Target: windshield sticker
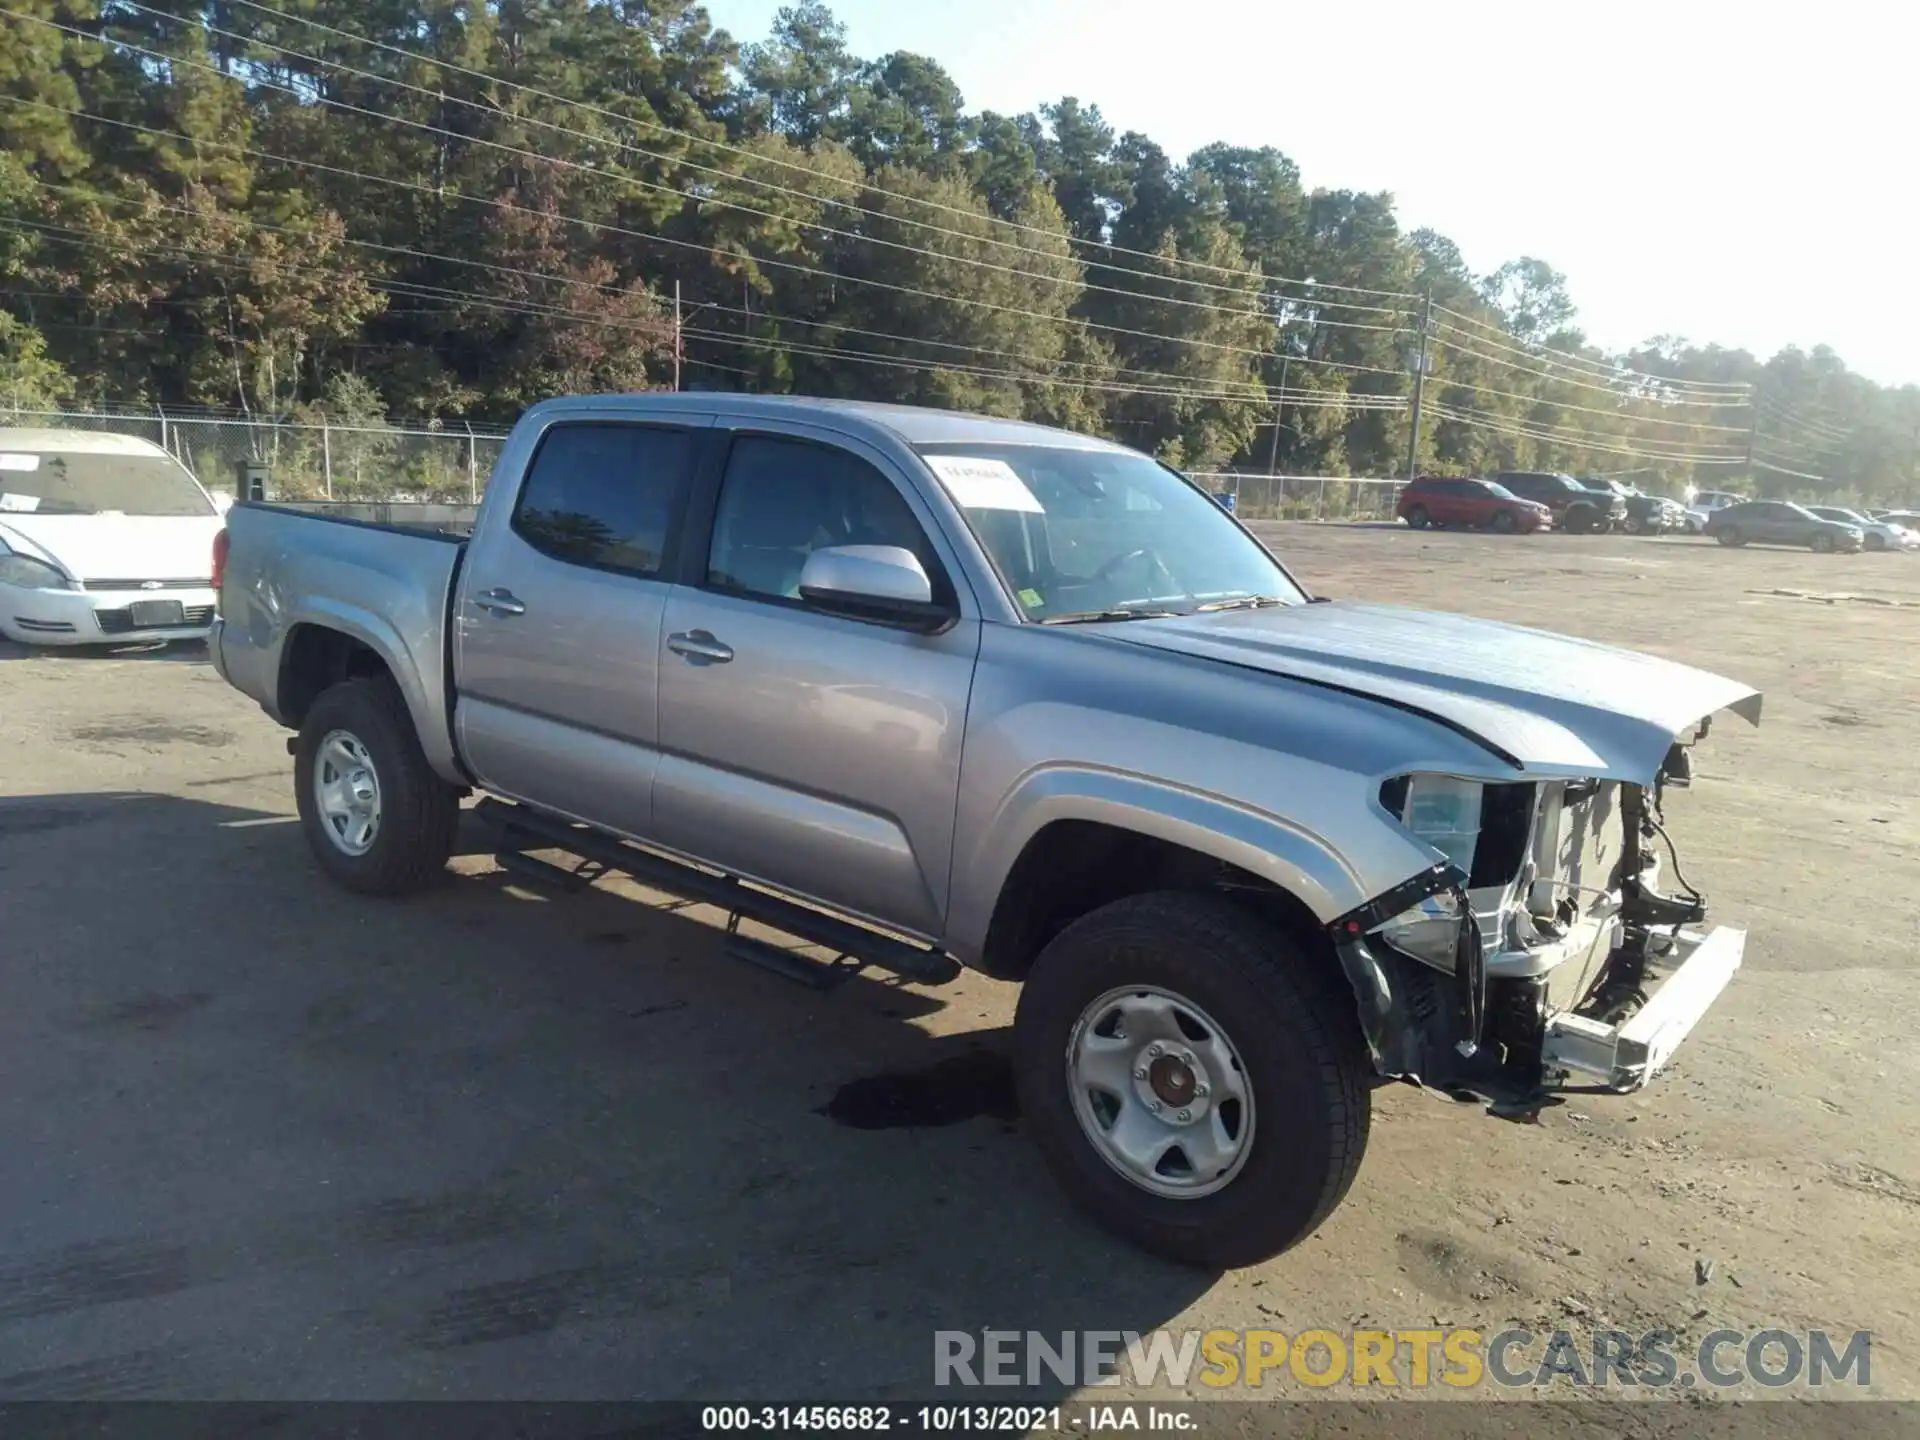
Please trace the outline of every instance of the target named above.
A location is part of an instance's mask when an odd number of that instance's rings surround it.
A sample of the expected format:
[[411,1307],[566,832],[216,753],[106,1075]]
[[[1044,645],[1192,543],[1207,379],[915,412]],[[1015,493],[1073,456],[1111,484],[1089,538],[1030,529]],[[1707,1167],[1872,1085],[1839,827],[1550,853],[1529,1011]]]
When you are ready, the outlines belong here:
[[924,457],[956,503],[963,508],[1011,511],[1044,514],[1044,508],[1012,468],[1002,460],[957,456],[936,455]]
[[25,513],[36,511],[41,503],[41,497],[37,496],[0,491],[0,512]]
[[39,468],[40,455],[28,453],[0,453],[0,471],[32,472]]
[[1041,607],[1044,603],[1042,595],[1034,589],[1028,588],[1018,591],[1018,597],[1023,605],[1030,609]]

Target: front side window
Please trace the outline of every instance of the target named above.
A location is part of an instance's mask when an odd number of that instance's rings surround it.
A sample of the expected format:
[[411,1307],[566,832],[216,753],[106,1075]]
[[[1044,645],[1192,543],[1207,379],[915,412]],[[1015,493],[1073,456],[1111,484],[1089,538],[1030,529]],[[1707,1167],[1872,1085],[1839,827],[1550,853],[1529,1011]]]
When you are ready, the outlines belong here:
[[1298,604],[1307,598],[1271,555],[1207,496],[1174,472],[1135,452],[955,442],[920,447],[921,455],[961,512],[1027,620],[1126,618],[1120,612],[1191,612],[1206,606],[1265,597]]
[[45,451],[0,453],[0,512],[66,515],[207,516],[217,514],[210,500],[179,463],[167,455]]
[[541,441],[513,512],[511,528],[538,551],[562,561],[646,577],[659,573],[674,512],[691,470],[694,436],[691,431],[627,423],[567,423],[554,426]]
[[774,436],[746,434],[733,440],[717,506],[706,581],[715,588],[771,598],[800,599],[799,580],[807,557],[816,549],[849,545],[893,546],[913,552],[927,571],[938,600],[946,590],[944,574],[910,508],[891,482],[868,462],[838,447]]

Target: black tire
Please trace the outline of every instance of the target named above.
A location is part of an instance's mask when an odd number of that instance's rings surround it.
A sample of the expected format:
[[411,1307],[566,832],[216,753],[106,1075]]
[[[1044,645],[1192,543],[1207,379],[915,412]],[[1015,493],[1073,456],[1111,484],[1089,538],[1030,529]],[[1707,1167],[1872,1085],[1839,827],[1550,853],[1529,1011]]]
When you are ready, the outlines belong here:
[[[329,877],[349,890],[376,896],[398,896],[423,890],[441,878],[453,847],[458,822],[460,793],[433,772],[425,757],[410,713],[393,683],[384,677],[352,679],[332,686],[314,701],[302,724],[295,750],[295,791],[301,824],[316,860]],[[351,855],[333,839],[315,793],[316,765],[323,740],[341,731],[361,744],[377,780],[380,821],[367,850]]]
[[1731,547],[1738,547],[1746,543],[1737,528],[1727,527],[1716,533],[1715,537],[1721,545]]
[[1405,515],[1406,520],[1410,527],[1416,529],[1426,529],[1431,522],[1429,513],[1425,507],[1420,505],[1415,505],[1408,508]]
[[1592,517],[1590,512],[1578,509],[1570,509],[1566,514],[1562,527],[1569,534],[1586,534],[1592,529]]
[[1884,537],[1876,533],[1869,533],[1865,538],[1865,548],[1870,551],[1884,551],[1887,547],[1887,542]]
[[1506,510],[1498,510],[1493,513],[1489,521],[1489,526],[1492,530],[1503,533],[1510,533],[1516,529],[1517,522],[1513,512]]
[[[1082,917],[1046,946],[1025,982],[1014,1027],[1016,1072],[1023,1114],[1053,1174],[1072,1199],[1106,1227],[1165,1259],[1216,1270],[1252,1265],[1288,1249],[1313,1232],[1343,1199],[1357,1174],[1370,1130],[1372,1068],[1357,1021],[1354,998],[1329,957],[1313,956],[1287,932],[1220,896],[1158,891],[1120,900]],[[1157,1195],[1122,1175],[1095,1148],[1076,1113],[1066,1061],[1081,1014],[1100,997],[1135,984],[1169,990],[1227,1025],[1253,1100],[1248,1149],[1238,1172],[1218,1191],[1191,1199]]]
[[1816,533],[1810,541],[1810,549],[1816,553],[1832,553],[1835,548],[1835,540],[1831,534],[1823,533]]
[[1623,527],[1627,534],[1642,535],[1646,533],[1649,527],[1647,521],[1641,516],[1630,514],[1623,523]]

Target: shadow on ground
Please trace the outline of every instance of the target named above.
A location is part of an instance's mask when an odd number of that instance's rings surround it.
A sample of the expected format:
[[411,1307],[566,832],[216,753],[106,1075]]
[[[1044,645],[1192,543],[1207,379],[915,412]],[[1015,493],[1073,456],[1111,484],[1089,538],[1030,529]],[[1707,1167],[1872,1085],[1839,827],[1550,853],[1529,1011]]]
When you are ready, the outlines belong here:
[[936,1329],[1146,1330],[1184,1311],[1215,1277],[1159,1264],[1112,1241],[1066,1209],[1011,1115],[998,1013],[946,1014],[950,997],[861,977],[824,996],[721,957],[713,929],[618,895],[541,896],[492,873],[460,876],[413,902],[366,901],[325,884],[286,817],[174,797],[71,793],[0,800],[0,888],[9,910],[0,970],[0,1348],[0,1398],[146,1396],[238,1398],[834,1398],[928,1395]]

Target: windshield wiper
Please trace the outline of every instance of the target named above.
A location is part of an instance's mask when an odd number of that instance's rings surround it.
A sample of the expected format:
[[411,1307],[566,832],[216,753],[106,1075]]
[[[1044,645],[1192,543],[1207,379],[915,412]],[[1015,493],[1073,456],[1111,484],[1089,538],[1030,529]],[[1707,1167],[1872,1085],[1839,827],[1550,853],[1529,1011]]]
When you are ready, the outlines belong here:
[[1163,609],[1131,608],[1113,608],[1069,613],[1045,617],[1038,623],[1048,625],[1114,622],[1155,618],[1176,618],[1183,612]]
[[1212,612],[1241,609],[1255,609],[1287,603],[1280,597],[1269,595],[1247,595],[1204,603],[1197,607],[1198,612]]

